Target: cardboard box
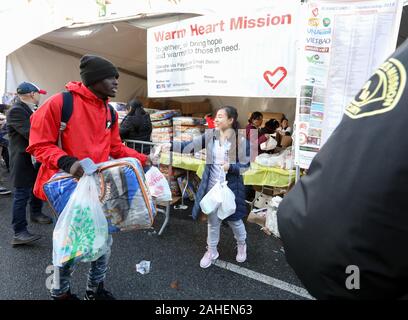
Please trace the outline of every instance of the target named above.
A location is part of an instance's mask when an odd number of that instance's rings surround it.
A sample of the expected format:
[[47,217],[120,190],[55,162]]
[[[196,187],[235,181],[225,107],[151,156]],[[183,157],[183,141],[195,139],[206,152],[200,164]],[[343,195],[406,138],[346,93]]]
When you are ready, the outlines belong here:
[[285,148],[286,148],[292,145],[293,141],[292,137],[290,136],[281,136],[281,142],[280,142],[282,147]]
[[253,186],[254,190],[257,191],[256,197],[260,194],[257,193],[262,193],[261,192],[266,195],[272,197],[280,195],[278,196],[280,196],[287,193],[290,189],[293,184],[291,186],[282,188],[276,187],[272,187],[268,186],[267,188],[264,188],[263,192],[262,191],[262,187],[260,186]]
[[266,221],[266,217],[265,213],[263,214],[256,214],[255,212],[251,211],[248,216],[247,221],[247,222],[257,224],[262,227],[265,227]]

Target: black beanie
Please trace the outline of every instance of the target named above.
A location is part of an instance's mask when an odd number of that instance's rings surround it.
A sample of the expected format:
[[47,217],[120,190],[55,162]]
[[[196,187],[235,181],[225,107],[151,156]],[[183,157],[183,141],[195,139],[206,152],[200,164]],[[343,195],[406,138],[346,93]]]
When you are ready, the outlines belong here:
[[117,68],[108,60],[98,56],[92,55],[84,55],[80,61],[80,74],[82,81],[85,85],[85,86],[89,86],[110,77],[120,77]]

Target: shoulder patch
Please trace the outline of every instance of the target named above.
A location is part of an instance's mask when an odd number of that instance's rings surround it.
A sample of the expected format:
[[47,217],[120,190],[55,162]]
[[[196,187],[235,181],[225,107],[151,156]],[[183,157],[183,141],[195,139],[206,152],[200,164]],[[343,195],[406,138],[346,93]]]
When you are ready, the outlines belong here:
[[368,80],[360,91],[347,107],[344,113],[351,118],[354,119],[378,115],[393,110],[398,103],[404,91],[406,83],[406,71],[404,66],[398,59],[391,58],[380,66],[372,77]]

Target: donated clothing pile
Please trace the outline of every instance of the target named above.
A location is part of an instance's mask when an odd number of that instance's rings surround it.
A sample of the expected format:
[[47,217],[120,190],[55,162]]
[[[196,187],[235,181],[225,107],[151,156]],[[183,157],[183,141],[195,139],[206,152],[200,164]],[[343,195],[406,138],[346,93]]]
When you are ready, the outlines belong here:
[[[103,210],[108,221],[110,233],[115,232],[134,229],[148,228],[152,226],[156,214],[156,210],[147,186],[143,169],[139,162],[133,158],[123,158],[105,162],[98,164],[98,170],[93,176],[96,180],[99,192],[99,198],[101,202]],[[70,175],[62,172],[54,175],[44,186],[44,189],[48,202],[58,217],[61,213],[76,187],[78,181]]]

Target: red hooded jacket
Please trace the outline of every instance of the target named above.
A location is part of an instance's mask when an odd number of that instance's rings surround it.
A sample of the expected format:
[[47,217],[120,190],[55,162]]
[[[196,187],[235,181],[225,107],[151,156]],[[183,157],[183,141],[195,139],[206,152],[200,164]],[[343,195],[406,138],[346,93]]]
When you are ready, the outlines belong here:
[[103,100],[99,98],[81,82],[69,82],[65,88],[73,94],[73,112],[62,135],[62,149],[57,146],[62,110],[62,94],[57,94],[49,98],[30,118],[31,126],[27,151],[42,163],[35,183],[33,192],[39,199],[46,200],[43,190],[43,186],[58,170],[58,160],[63,156],[72,156],[81,160],[89,156],[95,163],[107,161],[110,155],[113,158],[132,157],[137,158],[144,166],[147,156],[123,145],[119,135],[118,120],[109,130],[106,126],[107,121],[111,120],[111,112]]

